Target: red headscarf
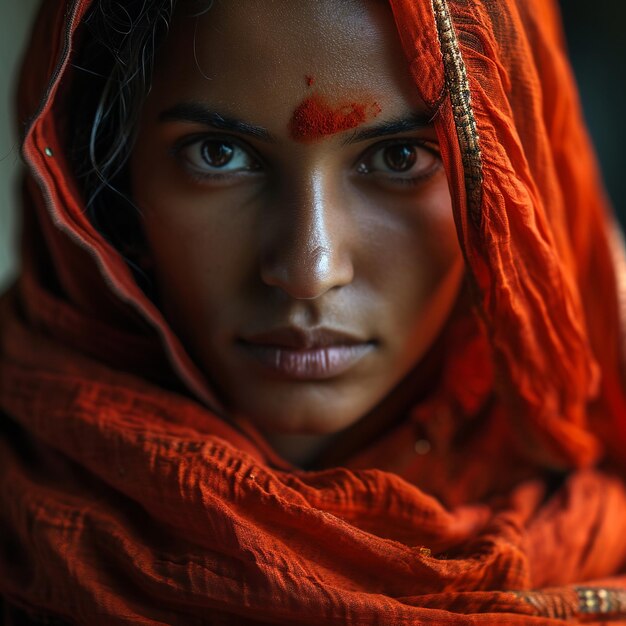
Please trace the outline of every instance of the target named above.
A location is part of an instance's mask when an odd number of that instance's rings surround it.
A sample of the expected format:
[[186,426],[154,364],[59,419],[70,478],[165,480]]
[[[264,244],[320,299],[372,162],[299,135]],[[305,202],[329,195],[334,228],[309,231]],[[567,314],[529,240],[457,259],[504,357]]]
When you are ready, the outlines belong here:
[[23,149],[28,171],[25,183],[22,274],[0,303],[0,587],[8,615],[54,616],[70,623],[97,625],[290,624],[557,624],[552,618],[626,620],[626,491],[624,487],[626,418],[622,378],[621,314],[626,304],[626,278],[621,240],[606,203],[582,120],[555,7],[547,0],[390,0],[417,91],[433,112],[453,198],[455,217],[476,308],[446,330],[443,347],[447,360],[440,386],[414,407],[409,418],[337,467],[305,473],[281,461],[252,430],[220,418],[220,404],[159,312],[139,288],[123,260],[88,221],[63,148],[66,121],[64,105],[72,58],[89,0],[45,0],[35,29],[20,88],[20,116],[28,124]]

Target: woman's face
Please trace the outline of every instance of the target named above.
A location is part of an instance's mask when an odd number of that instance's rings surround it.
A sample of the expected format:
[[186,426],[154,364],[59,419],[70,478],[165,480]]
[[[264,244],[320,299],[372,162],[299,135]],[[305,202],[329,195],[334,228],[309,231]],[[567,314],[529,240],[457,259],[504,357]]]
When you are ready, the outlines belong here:
[[190,4],[181,2],[170,33],[157,59],[153,89],[143,109],[139,136],[131,162],[133,195],[141,209],[164,314],[234,414],[247,417],[266,433],[331,434],[353,424],[383,401],[423,356],[439,332],[455,301],[463,270],[446,177],[437,150],[436,135],[410,77],[387,2],[372,0],[315,0],[247,0],[243,2],[217,1],[203,17],[189,18]]

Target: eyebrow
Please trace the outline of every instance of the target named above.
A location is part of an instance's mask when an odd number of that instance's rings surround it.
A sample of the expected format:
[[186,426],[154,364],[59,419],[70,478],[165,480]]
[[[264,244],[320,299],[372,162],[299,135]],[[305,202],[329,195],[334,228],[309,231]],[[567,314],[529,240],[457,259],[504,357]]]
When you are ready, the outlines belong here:
[[351,135],[346,138],[344,145],[356,143],[372,139],[391,135],[432,128],[433,124],[433,116],[424,112],[413,112],[408,115],[400,117],[369,127],[354,131]]
[[178,104],[160,113],[158,119],[162,122],[171,122],[173,121],[199,123],[213,128],[235,132],[268,142],[275,142],[276,138],[265,128],[236,119],[212,110],[202,104],[198,103],[189,102]]
[[[160,122],[188,122],[202,124],[209,127],[234,132],[275,144],[278,140],[266,128],[237,119],[213,110],[201,103],[185,102],[176,105],[160,113],[158,117]],[[433,116],[424,112],[412,112],[412,113],[369,127],[354,131],[344,140],[343,145],[348,145],[376,138],[402,133],[431,128],[433,123]]]

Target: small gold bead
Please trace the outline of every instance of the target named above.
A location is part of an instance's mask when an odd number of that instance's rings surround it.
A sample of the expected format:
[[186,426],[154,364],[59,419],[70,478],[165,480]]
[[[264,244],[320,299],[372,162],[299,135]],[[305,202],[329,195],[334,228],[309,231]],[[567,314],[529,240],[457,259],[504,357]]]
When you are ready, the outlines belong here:
[[429,441],[425,439],[418,439],[415,443],[415,452],[419,455],[425,455],[429,453],[431,449],[431,445]]

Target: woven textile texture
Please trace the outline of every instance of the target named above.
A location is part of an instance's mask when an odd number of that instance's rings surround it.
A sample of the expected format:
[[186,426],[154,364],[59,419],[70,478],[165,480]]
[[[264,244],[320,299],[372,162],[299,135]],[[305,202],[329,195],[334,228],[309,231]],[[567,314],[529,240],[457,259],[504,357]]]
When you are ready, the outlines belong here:
[[[22,150],[27,167],[23,198],[22,270],[17,282],[0,300],[0,590],[8,623],[65,623],[97,626],[235,624],[491,624],[626,623],[626,415],[622,362],[626,277],[621,238],[604,195],[565,53],[558,12],[552,0],[389,0],[418,94],[432,111],[453,199],[455,220],[476,307],[444,331],[446,362],[441,383],[417,403],[406,420],[337,467],[301,472],[279,458],[256,432],[238,429],[218,416],[218,399],[152,301],[141,290],[121,256],[89,222],[66,155],[66,94],[89,0],[45,0],[33,34],[19,90],[20,122],[28,123]],[[430,455],[415,454],[422,432],[434,443]]]

